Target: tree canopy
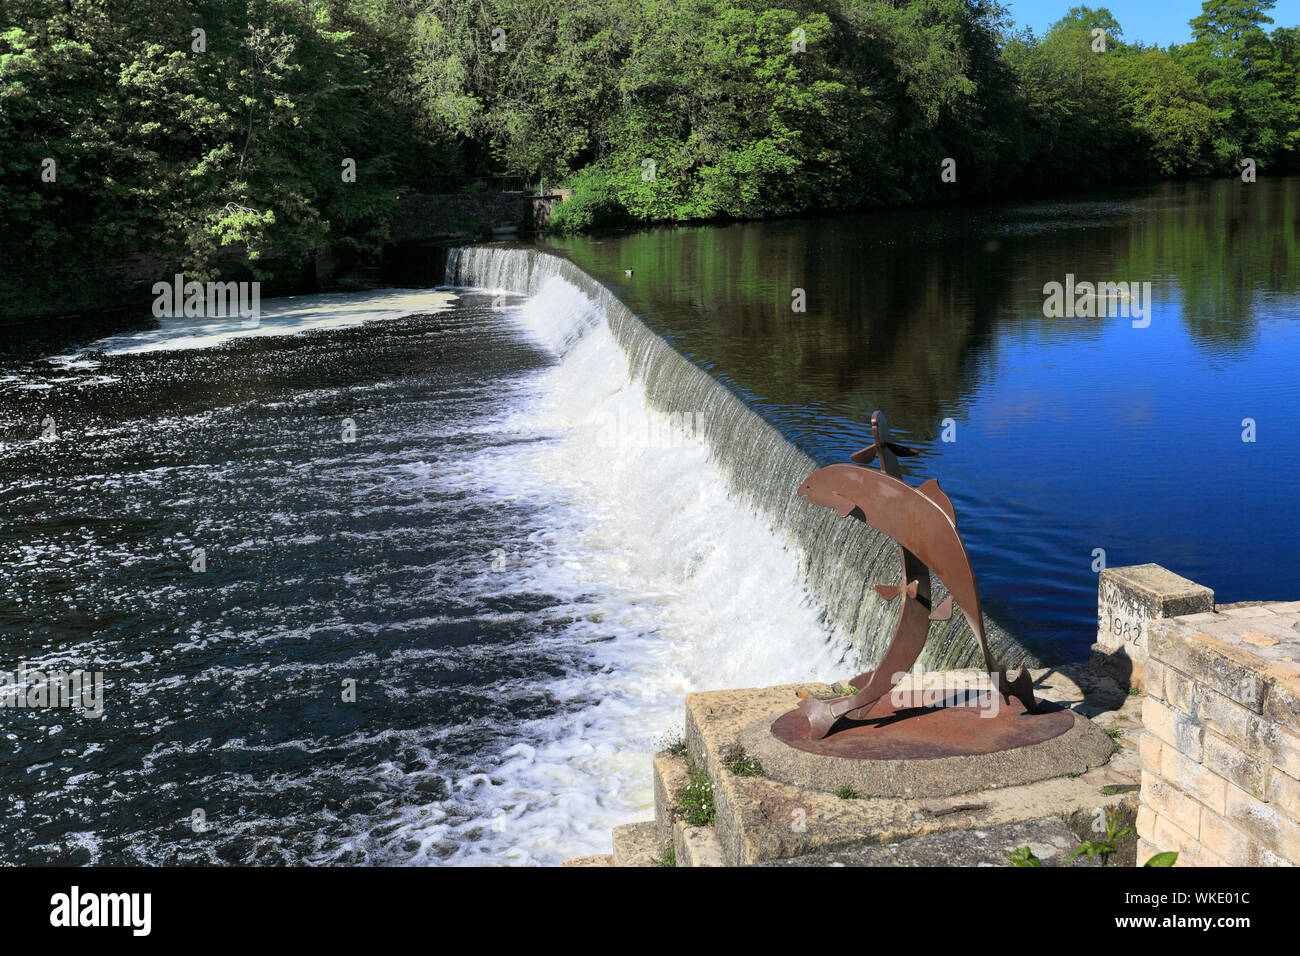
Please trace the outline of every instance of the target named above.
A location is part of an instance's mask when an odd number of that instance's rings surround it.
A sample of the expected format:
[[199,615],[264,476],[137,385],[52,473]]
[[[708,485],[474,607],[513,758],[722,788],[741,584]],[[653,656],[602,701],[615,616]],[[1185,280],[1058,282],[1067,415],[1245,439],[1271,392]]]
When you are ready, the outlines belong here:
[[988,196],[1166,176],[1235,175],[1248,157],[1266,174],[1300,166],[1300,27],[1270,28],[1272,0],[1206,0],[1189,43],[1163,48],[1126,41],[1121,25],[1107,8],[1074,7],[1041,36],[1015,26],[995,0],[239,0],[0,0],[0,232],[5,250],[0,292],[13,299],[15,276],[63,281],[83,263],[139,254],[177,256],[196,274],[215,271],[232,252],[255,270],[267,248],[307,254],[326,243],[370,252],[383,244],[393,197],[412,191],[453,191],[506,177],[574,186],[576,198],[560,207],[558,229],[623,222],[761,217],[877,204]]

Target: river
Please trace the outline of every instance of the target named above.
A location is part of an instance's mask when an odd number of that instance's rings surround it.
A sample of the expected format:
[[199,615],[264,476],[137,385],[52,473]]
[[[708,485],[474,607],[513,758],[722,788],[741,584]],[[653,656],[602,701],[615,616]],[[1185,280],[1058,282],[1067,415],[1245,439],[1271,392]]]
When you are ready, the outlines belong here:
[[[28,708],[0,710],[0,862],[13,863],[547,864],[608,848],[610,826],[650,815],[649,753],[680,731],[682,695],[692,690],[850,676],[888,626],[889,609],[868,590],[891,556],[877,542],[794,498],[793,475],[866,445],[869,411],[885,408],[899,438],[922,452],[904,465],[911,479],[938,476],[955,503],[1002,654],[1077,659],[1092,640],[1098,547],[1111,565],[1155,561],[1216,589],[1221,600],[1295,597],[1295,523],[1300,179],[1172,185],[1107,198],[722,226],[676,227],[455,253],[443,290],[378,290],[265,300],[260,327],[147,319],[8,341],[0,363],[0,670],[81,668],[104,673],[104,716]],[[1152,282],[1150,320],[1045,317],[1044,283],[1077,280]],[[968,662],[973,644],[959,621],[937,631],[932,663]]]

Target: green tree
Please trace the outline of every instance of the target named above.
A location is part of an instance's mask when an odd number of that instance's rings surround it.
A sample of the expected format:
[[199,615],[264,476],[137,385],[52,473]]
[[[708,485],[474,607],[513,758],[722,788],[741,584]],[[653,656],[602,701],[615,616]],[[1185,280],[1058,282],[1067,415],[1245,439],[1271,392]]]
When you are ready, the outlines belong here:
[[1274,0],[1205,0],[1201,14],[1190,21],[1194,40],[1181,51],[1215,113],[1215,130],[1212,147],[1217,168],[1234,168],[1237,160],[1249,155],[1265,166],[1282,152],[1286,138],[1282,130],[1289,112],[1285,96],[1279,94],[1268,77],[1276,73],[1273,45],[1262,26],[1274,22],[1265,12],[1274,6]]
[[[301,259],[325,240],[367,252],[382,243],[393,194],[414,184],[454,174],[458,154],[450,135],[422,110],[416,92],[407,15],[401,3],[376,0],[351,5],[338,0],[198,0],[187,7],[160,0],[4,0],[0,10],[0,168],[6,192],[0,210],[4,257],[22,265],[0,276],[7,305],[18,311],[42,306],[45,300],[78,302],[101,280],[94,266],[141,253],[176,258],[198,276],[258,262],[265,249]],[[357,182],[343,183],[340,162],[356,159]],[[57,173],[51,182],[41,178],[42,162],[49,158]]]
[[1126,118],[1141,135],[1141,149],[1155,171],[1164,176],[1181,175],[1210,171],[1205,156],[1214,133],[1215,116],[1191,73],[1169,53],[1158,48],[1137,49],[1117,62],[1117,76]]

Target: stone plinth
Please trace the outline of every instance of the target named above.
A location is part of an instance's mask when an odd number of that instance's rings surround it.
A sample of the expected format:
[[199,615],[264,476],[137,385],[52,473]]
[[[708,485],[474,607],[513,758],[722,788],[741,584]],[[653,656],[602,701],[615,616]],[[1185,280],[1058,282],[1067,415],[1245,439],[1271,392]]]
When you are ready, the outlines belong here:
[[1081,867],[1101,865],[1099,857],[1070,857],[1080,842],[1078,836],[1059,818],[1049,817],[1030,821],[932,834],[893,844],[859,846],[841,850],[767,862],[762,866],[837,867],[967,867],[1008,866],[1011,853],[1027,846],[1044,867]]
[[1159,851],[1178,850],[1180,865],[1300,865],[1300,602],[1220,609],[1220,613],[1196,613],[1150,624],[1146,699],[1142,718],[1146,729],[1140,745],[1143,767],[1139,817],[1139,863]]
[[[1101,768],[1116,750],[1116,744],[1087,720],[1083,691],[1056,671],[1035,671],[1037,693],[1048,699],[1057,698],[1075,713],[1069,730],[1032,748],[927,760],[858,761],[808,753],[788,746],[772,736],[771,725],[796,703],[796,686],[710,692],[687,696],[686,744],[691,760],[708,771],[717,810],[716,838],[723,863],[741,865],[865,845],[884,845],[931,833],[1030,821],[1052,813],[1085,829],[1106,810],[1119,809],[1125,798],[1106,784]],[[738,776],[726,761],[738,745],[762,764],[763,776]],[[830,692],[827,685],[799,685],[817,694]],[[916,675],[916,684],[932,683],[932,675]],[[956,672],[968,679],[976,672]]]
[[1214,611],[1214,591],[1154,564],[1132,566],[1103,569],[1100,573],[1098,587],[1098,622],[1097,641],[1094,647],[1094,664],[1102,668],[1121,685],[1144,687],[1145,664],[1148,656],[1149,626],[1152,621]]

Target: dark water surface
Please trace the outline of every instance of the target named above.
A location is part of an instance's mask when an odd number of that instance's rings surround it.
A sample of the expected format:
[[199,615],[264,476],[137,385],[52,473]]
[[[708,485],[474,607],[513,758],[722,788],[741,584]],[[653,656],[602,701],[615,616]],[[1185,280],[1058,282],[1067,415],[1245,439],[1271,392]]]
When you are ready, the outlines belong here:
[[[650,815],[649,753],[680,724],[684,692],[849,676],[858,662],[807,591],[798,553],[735,495],[701,440],[664,441],[645,387],[590,296],[556,276],[527,300],[459,289],[459,300],[402,290],[265,300],[262,328],[248,333],[202,322],[105,319],[78,329],[0,330],[0,695],[16,667],[103,671],[105,714],[0,707],[0,863],[545,863],[609,849],[609,827]],[[900,438],[923,452],[905,465],[912,477],[939,476],[954,499],[990,611],[1012,631],[1058,656],[1081,657],[1095,630],[1094,548],[1112,565],[1156,561],[1214,588],[1221,600],[1295,598],[1300,590],[1295,497],[1300,494],[1300,179],[1272,182],[1175,185],[1094,201],[885,212],[839,219],[655,230],[556,244],[819,461],[837,460],[866,443],[870,410],[885,408]],[[1070,273],[1082,280],[1152,282],[1153,320],[1044,318],[1042,285]],[[790,311],[794,288],[806,291],[807,313]],[[1242,442],[1242,419],[1256,422],[1257,441]],[[954,419],[956,442],[941,440],[943,419]],[[201,546],[207,570],[190,570]]]
[[[493,571],[491,554],[522,551],[550,523],[531,502],[490,499],[463,471],[476,454],[527,440],[503,423],[526,378],[551,361],[505,314],[472,295],[453,310],[345,328],[119,353],[114,347],[148,344],[129,335],[69,364],[12,359],[5,365],[0,456],[0,657],[5,666],[101,670],[106,678],[104,717],[96,721],[71,710],[0,710],[0,863],[399,863],[510,858],[510,845],[530,842],[504,825],[523,784],[501,776],[511,747],[527,750],[575,732],[568,719],[583,706],[582,676],[594,670],[583,636],[572,634],[569,602]],[[307,297],[326,315],[347,314],[357,297]],[[553,690],[554,677],[580,686],[563,702]],[[46,416],[57,424],[58,439],[37,439]],[[206,571],[190,569],[195,547],[206,549]],[[355,703],[343,701],[344,681],[356,681]],[[345,418],[356,425],[355,441],[344,442]]]
[[[650,755],[681,722],[682,694],[707,687],[779,684],[851,668],[804,592],[796,559],[759,519],[733,504],[699,441],[631,448],[594,441],[590,415],[615,416],[639,435],[655,423],[601,314],[578,289],[560,284],[535,297],[391,290],[264,300],[261,326],[243,331],[236,320],[134,320],[107,337],[101,326],[8,341],[0,364],[0,703],[19,669],[102,672],[103,716],[68,709],[0,707],[0,863],[543,864],[610,849],[610,827],[651,814]],[[206,570],[194,570],[194,549],[205,549]]]
[[[816,460],[834,462],[869,442],[869,413],[885,409],[896,434],[923,453],[903,465],[913,478],[939,477],[955,504],[990,613],[1046,656],[1083,657],[1096,632],[1094,549],[1104,549],[1107,565],[1156,562],[1214,589],[1219,600],[1293,599],[1300,589],[1300,178],[1243,184],[1238,181],[1175,183],[1099,199],[882,212],[830,219],[651,229],[626,235],[558,240],[550,246],[607,284],[682,352],[721,379]],[[1043,286],[1069,274],[1078,281],[1151,282],[1154,303],[1149,328],[1135,328],[1131,318],[1046,318]],[[794,289],[806,292],[807,312],[791,311]],[[1255,421],[1256,441],[1243,442],[1243,419]],[[948,417],[955,442],[941,440]]]

